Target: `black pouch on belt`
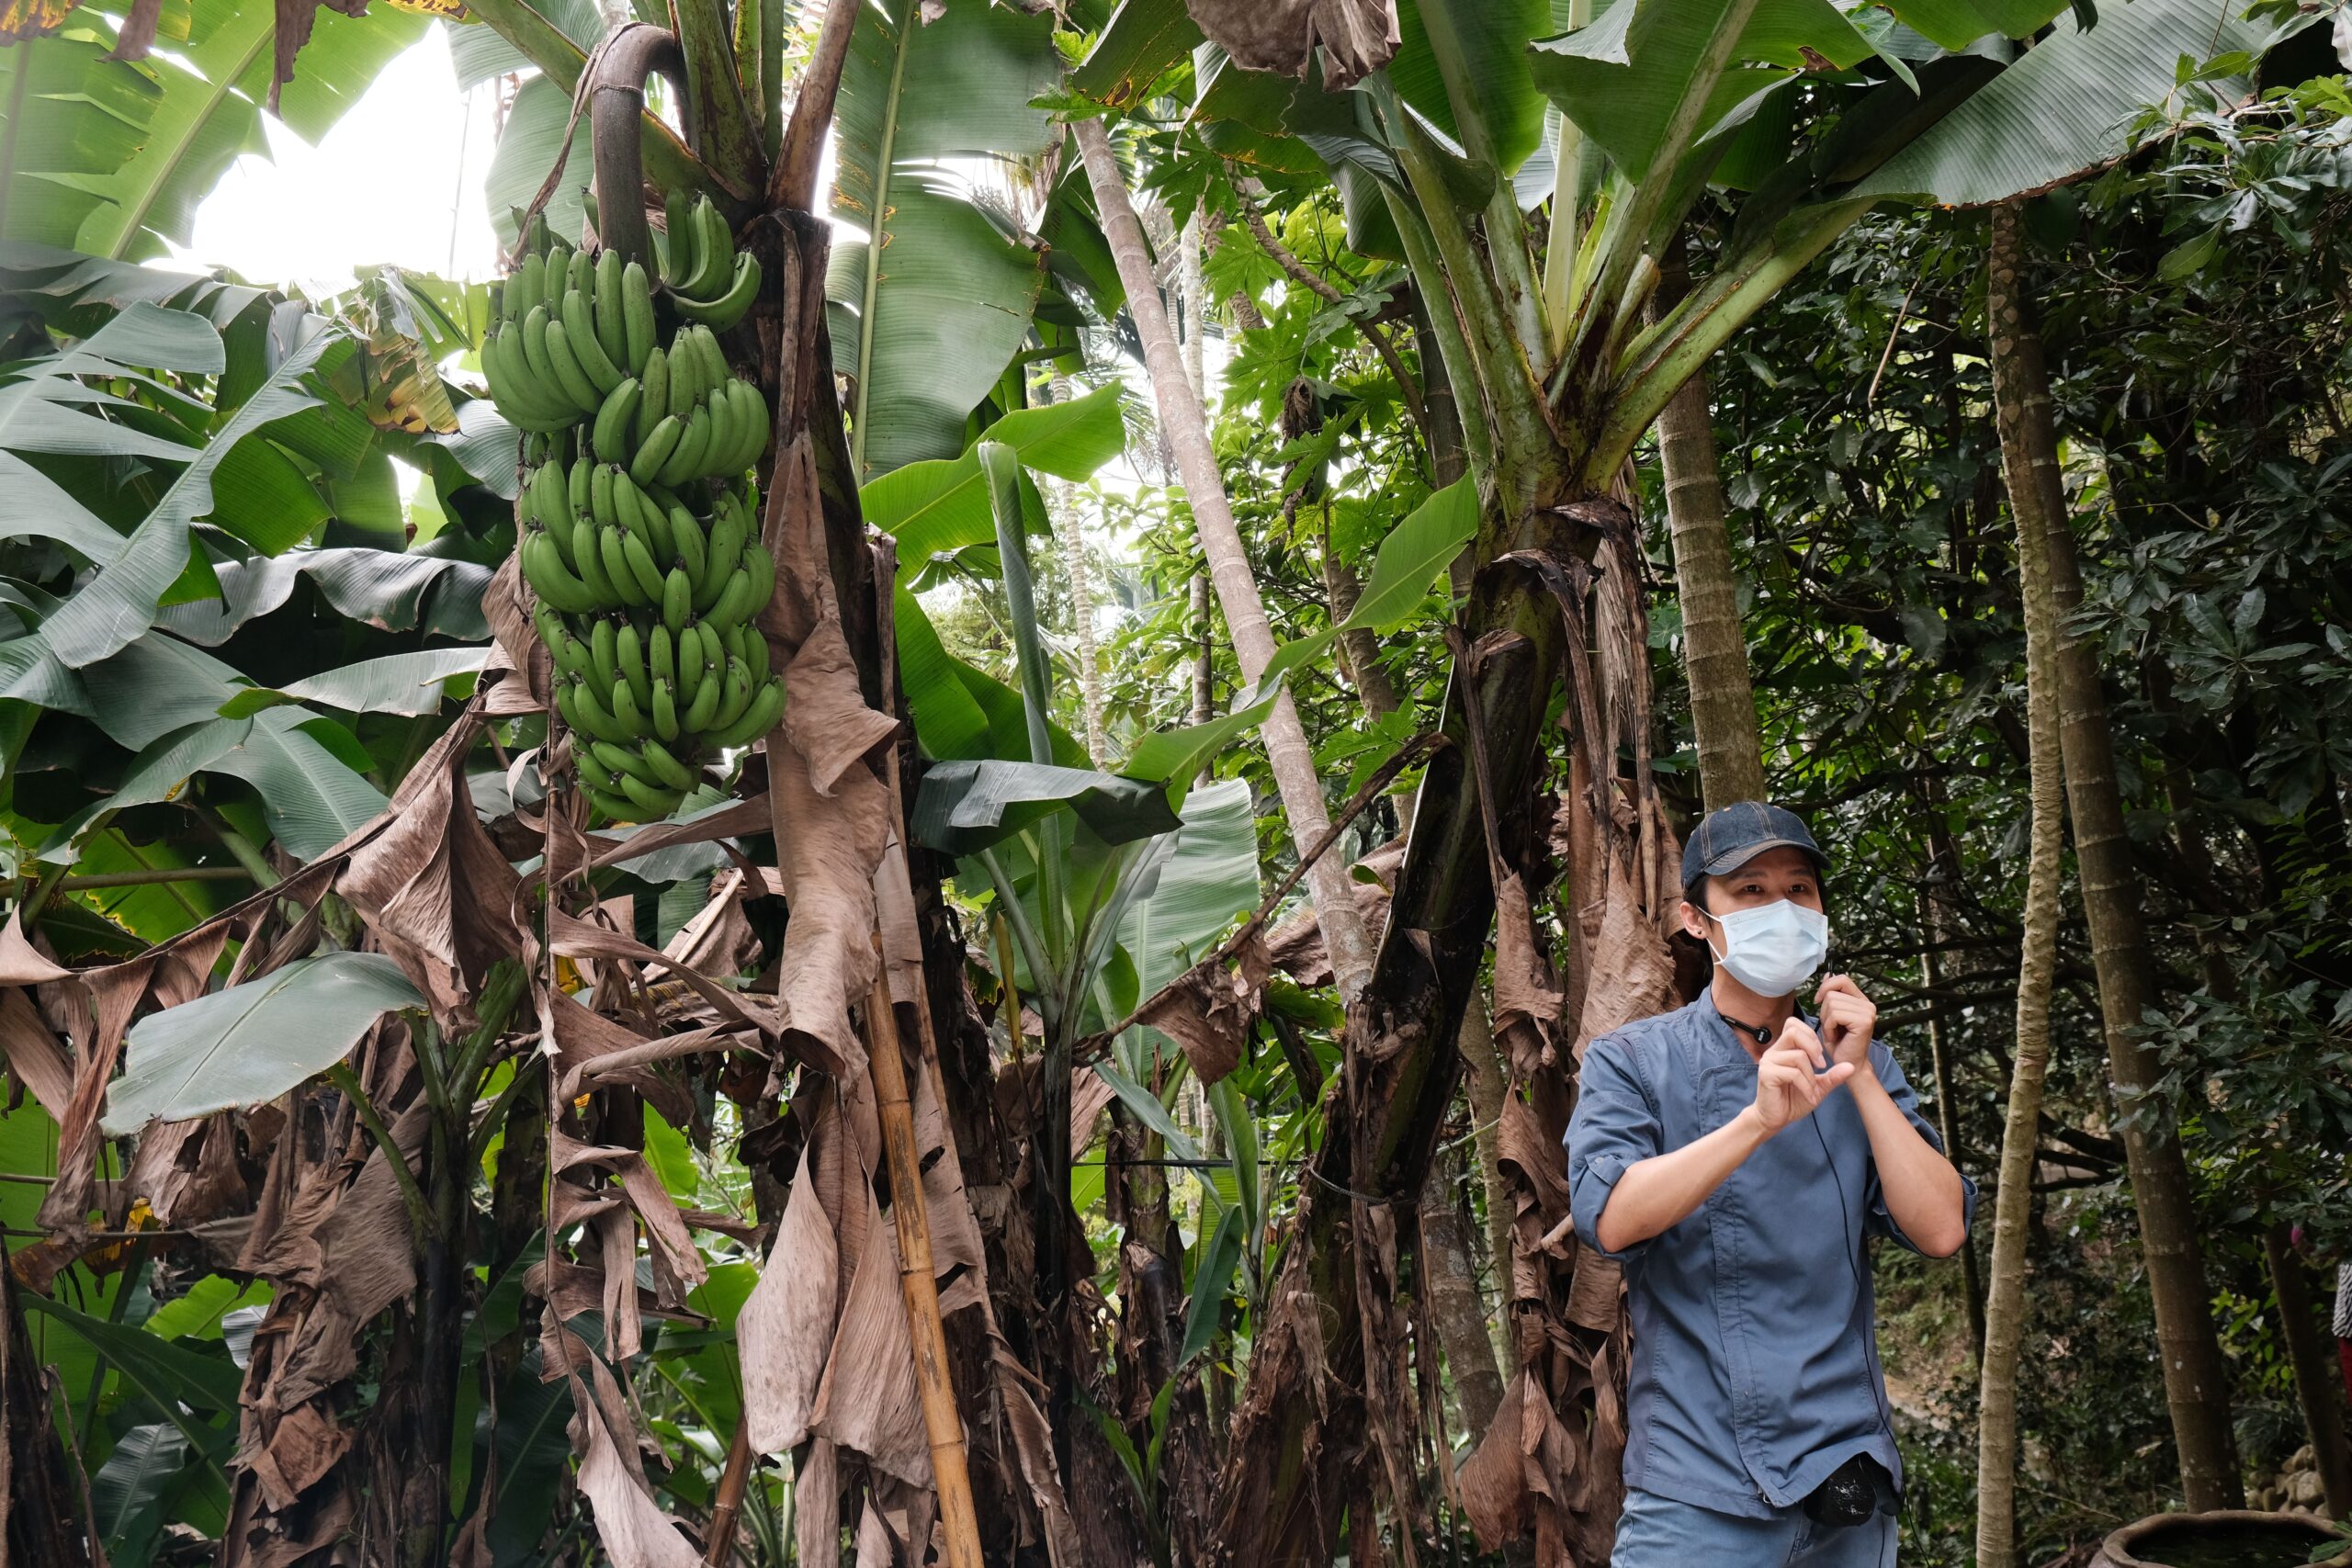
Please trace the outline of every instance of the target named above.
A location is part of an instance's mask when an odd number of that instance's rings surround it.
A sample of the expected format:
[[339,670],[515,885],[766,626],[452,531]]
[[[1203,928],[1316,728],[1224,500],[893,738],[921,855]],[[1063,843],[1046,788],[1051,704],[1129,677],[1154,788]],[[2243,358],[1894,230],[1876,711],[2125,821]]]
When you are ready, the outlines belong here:
[[1894,1494],[1893,1483],[1883,1467],[1869,1455],[1858,1454],[1845,1461],[1804,1499],[1801,1507],[1806,1517],[1816,1525],[1843,1529],[1862,1523],[1885,1506]]

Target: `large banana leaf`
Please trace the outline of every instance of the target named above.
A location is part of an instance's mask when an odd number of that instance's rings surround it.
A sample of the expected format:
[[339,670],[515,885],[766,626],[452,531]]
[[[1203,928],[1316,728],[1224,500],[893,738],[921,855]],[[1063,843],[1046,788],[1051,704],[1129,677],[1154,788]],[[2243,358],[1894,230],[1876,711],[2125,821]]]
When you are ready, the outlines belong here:
[[[511,245],[515,238],[514,215],[535,197],[564,146],[565,130],[571,126],[571,94],[545,75],[533,75],[517,90],[485,181],[484,192],[492,223],[503,243]],[[593,167],[589,119],[583,115],[575,127],[564,172],[543,210],[551,234],[578,244],[585,226],[584,192],[592,180]]]
[[[2145,107],[2164,101],[2176,88],[2177,65],[2184,56],[2196,62],[2231,53],[2258,54],[2284,35],[2278,25],[2244,20],[2237,6],[2216,6],[2208,0],[2132,0],[2132,4],[2101,6],[2096,29],[2085,30],[2072,15],[2060,19],[2054,32],[1864,179],[1854,194],[1907,198],[1950,206],[1984,205],[2043,188],[2125,152],[2133,143],[2132,124]],[[2225,98],[2245,95],[2250,84],[2242,76],[2213,84]]]
[[937,762],[924,773],[909,828],[916,841],[962,856],[976,853],[1060,808],[1070,807],[1105,844],[1124,843],[1175,829],[1180,824],[1162,790],[1150,783],[1080,769],[1001,759]]
[[924,25],[924,0],[891,0],[861,7],[840,90],[835,128],[838,165],[831,204],[834,216],[866,230],[867,239],[836,246],[828,276],[828,295],[847,315],[834,340],[836,368],[854,378],[852,442],[861,479],[925,458],[952,457],[963,449],[967,415],[988,395],[1024,338],[1045,276],[1043,256],[1010,235],[930,161],[979,155],[1031,156],[1047,145],[1048,116],[1030,103],[1057,83],[1061,63],[1051,40],[1052,17],[1007,6],[956,4]]
[[0,51],[0,136],[7,144],[7,155],[0,158],[0,237],[70,247],[84,223],[107,199],[90,187],[96,176],[133,160],[146,138],[148,119],[160,95],[155,85],[137,69],[108,58],[108,46],[80,26],[60,35],[29,39]]
[[126,1039],[126,1071],[109,1088],[104,1126],[111,1135],[129,1135],[154,1118],[179,1120],[275,1099],[342,1059],[384,1013],[424,1007],[424,999],[392,959],[375,953],[340,953],[298,961],[263,977],[153,1013],[133,1026]]
[[[166,240],[186,243],[198,206],[237,156],[268,152],[261,122],[276,57],[281,7],[260,0],[196,5],[187,45],[155,52],[136,67],[113,62],[116,70],[142,72],[153,85],[141,147],[132,157],[87,168],[85,189],[100,200],[79,225],[78,249],[110,257],[160,254]],[[316,141],[344,115],[391,59],[423,36],[425,17],[379,5],[356,19],[323,6],[277,103],[282,122],[306,140]]]
[[219,646],[252,619],[273,613],[287,604],[299,581],[307,577],[338,615],[384,630],[403,631],[417,627],[460,640],[478,640],[490,636],[480,601],[492,577],[491,569],[467,560],[411,552],[354,547],[295,550],[277,557],[223,563],[215,568],[220,597],[172,605],[160,612],[156,624],[180,637],[206,646]]
[[1249,783],[1232,778],[1193,791],[1185,799],[1174,853],[1162,865],[1151,895],[1132,904],[1121,924],[1118,940],[1133,960],[1140,996],[1149,996],[1193,964],[1261,898],[1254,810]]
[[989,542],[994,536],[992,514],[977,453],[981,438],[1013,447],[1023,467],[1072,480],[1085,480],[1119,452],[1125,437],[1117,387],[1106,387],[1076,400],[1012,411],[996,421],[957,457],[910,463],[873,479],[861,488],[860,502],[865,521],[897,538],[901,578],[916,573],[932,555]]
[[[1398,0],[1401,44],[1387,72],[1400,96],[1460,144],[1474,149],[1482,142],[1491,149],[1499,174],[1507,176],[1517,171],[1542,141],[1546,104],[1529,74],[1529,40],[1555,30],[1553,0]],[[1445,92],[1448,67],[1471,90],[1463,96],[1479,123],[1465,126],[1457,119],[1457,102]]]
[[[1532,45],[1531,62],[1535,84],[1636,184],[1647,178],[1686,95],[1691,92],[1733,6],[1732,0],[1619,0],[1586,27]],[[1809,57],[1818,57],[1843,70],[1874,55],[1875,47],[1828,0],[1759,0],[1741,33],[1727,68],[1708,90],[1692,131],[1701,135],[1740,105],[1788,77],[1812,68]]]
[[252,687],[221,705],[226,716],[240,717],[279,705],[311,703],[350,713],[382,713],[415,716],[438,711],[450,685],[481,670],[490,649],[485,645],[426,649],[386,656],[309,676],[281,688]]
[[[381,811],[385,795],[339,756],[330,722],[298,707],[273,708],[250,718],[219,718],[220,705],[252,686],[229,665],[173,637],[151,632],[114,657],[81,671],[86,713],[114,742],[137,754],[120,786],[132,792],[132,798],[106,797],[62,829],[44,852],[54,859],[70,855],[68,846],[104,809],[172,797],[178,780],[198,771],[244,779],[258,794],[271,830],[289,855],[303,861],[322,852]],[[0,643],[0,656],[17,646]]]

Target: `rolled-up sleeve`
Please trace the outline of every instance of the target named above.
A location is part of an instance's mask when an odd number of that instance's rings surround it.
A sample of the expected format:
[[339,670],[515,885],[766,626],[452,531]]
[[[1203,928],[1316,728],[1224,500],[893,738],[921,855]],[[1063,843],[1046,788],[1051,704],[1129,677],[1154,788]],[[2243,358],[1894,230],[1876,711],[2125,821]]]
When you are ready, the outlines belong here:
[[1566,1137],[1572,1215],[1577,1234],[1585,1245],[1606,1256],[1623,1259],[1637,1256],[1648,1244],[1645,1240],[1614,1254],[1600,1246],[1596,1227],[1615,1185],[1627,1167],[1661,1153],[1661,1125],[1657,1109],[1639,1077],[1629,1049],[1622,1041],[1604,1037],[1589,1045],[1579,1068],[1577,1099]]
[[[1875,1069],[1889,1096],[1919,1134],[1934,1148],[1950,1157],[1939,1132],[1922,1113],[1917,1094],[1886,1046],[1874,1042],[1871,1047]],[[1866,1225],[1871,1234],[1885,1236],[1914,1252],[1925,1252],[1900,1228],[1888,1209],[1879,1171],[1873,1159],[1868,1187]],[[1963,1187],[1963,1232],[1972,1226],[1978,1196],[1977,1185],[1963,1172],[1960,1173]]]

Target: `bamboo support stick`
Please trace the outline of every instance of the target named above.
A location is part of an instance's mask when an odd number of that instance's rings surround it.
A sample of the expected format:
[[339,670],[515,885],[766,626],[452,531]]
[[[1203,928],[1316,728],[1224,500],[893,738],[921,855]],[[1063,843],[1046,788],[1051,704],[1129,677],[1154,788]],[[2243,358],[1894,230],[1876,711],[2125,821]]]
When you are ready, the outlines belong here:
[[938,1495],[947,1568],[983,1568],[981,1546],[941,1316],[909,1092],[886,967],[877,976],[867,1006],[869,1065],[883,1137],[899,1255],[900,1280]]
[[740,1415],[715,1495],[704,1562],[707,1568],[726,1563],[732,1553],[746,1484],[752,1466],[748,1417]]

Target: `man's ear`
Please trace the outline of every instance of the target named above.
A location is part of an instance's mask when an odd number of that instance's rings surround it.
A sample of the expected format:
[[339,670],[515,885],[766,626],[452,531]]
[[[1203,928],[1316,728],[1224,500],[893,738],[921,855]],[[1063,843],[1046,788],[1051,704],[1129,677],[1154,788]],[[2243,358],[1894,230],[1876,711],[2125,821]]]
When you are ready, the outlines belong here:
[[1686,897],[1679,904],[1678,916],[1683,933],[1702,943],[1707,942],[1705,921],[1702,913]]

